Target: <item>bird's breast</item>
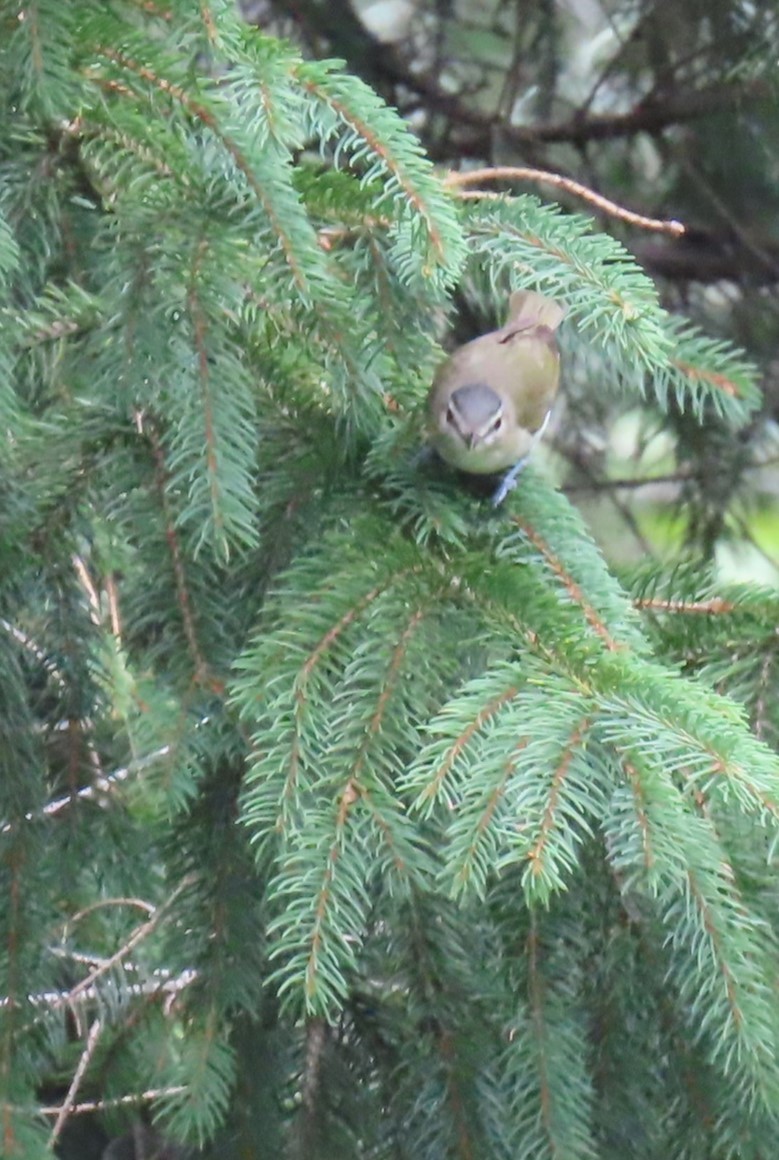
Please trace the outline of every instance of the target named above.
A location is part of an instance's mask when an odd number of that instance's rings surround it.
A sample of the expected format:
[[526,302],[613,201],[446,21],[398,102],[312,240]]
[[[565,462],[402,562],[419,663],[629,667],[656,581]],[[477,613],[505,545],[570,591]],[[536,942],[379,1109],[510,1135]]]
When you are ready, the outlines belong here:
[[470,445],[456,434],[440,431],[435,433],[432,440],[434,447],[446,462],[459,469],[473,474],[491,474],[503,471],[511,467],[529,453],[534,443],[534,436],[523,428],[515,427],[511,430],[501,432],[493,441],[479,440]]

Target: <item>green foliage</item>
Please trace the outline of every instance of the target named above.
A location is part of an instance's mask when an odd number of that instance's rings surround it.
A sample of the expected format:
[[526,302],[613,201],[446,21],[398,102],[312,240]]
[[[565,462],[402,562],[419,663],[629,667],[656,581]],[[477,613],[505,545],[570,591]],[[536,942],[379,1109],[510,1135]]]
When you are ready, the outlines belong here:
[[717,592],[693,570],[616,579],[569,502],[531,468],[506,506],[495,513],[446,475],[416,464],[421,409],[455,287],[481,312],[499,314],[511,287],[537,286],[566,304],[565,348],[597,351],[623,392],[736,429],[759,402],[754,370],[742,353],[669,316],[628,252],[587,223],[524,196],[460,207],[398,115],[360,80],[241,24],[229,4],[43,3],[0,6],[0,322],[3,530],[0,546],[0,868],[7,905],[0,916],[0,1059],[3,1155],[29,1157],[58,1142],[64,1121],[92,1106],[112,1129],[135,1104],[148,1107],[163,1131],[208,1155],[573,1157],[770,1155],[779,1114],[775,867],[779,827],[774,596],[761,592]]
[[566,303],[568,319],[581,336],[603,348],[614,368],[613,379],[635,391],[652,395],[665,411],[670,400],[699,419],[707,411],[735,425],[743,422],[759,403],[755,366],[726,343],[709,340],[687,321],[671,318],[657,309],[657,290],[622,245],[608,236],[590,233],[590,223],[585,217],[561,214],[557,207],[542,206],[534,197],[521,197],[477,204],[469,210],[472,262],[466,269],[477,285],[486,283],[494,290],[503,284],[507,271],[517,273],[522,282],[557,296]]

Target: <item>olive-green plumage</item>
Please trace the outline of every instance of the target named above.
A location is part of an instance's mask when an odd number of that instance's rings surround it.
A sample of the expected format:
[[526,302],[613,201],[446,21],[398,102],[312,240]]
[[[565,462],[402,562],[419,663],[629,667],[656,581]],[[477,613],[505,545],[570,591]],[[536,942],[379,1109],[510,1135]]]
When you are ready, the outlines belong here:
[[[499,473],[521,465],[542,433],[555,398],[559,381],[559,355],[555,334],[565,312],[557,302],[532,291],[517,291],[511,295],[507,324],[458,348],[440,367],[434,379],[428,399],[431,444],[446,462],[465,472],[482,475]],[[514,482],[515,472],[494,500],[498,504]]]

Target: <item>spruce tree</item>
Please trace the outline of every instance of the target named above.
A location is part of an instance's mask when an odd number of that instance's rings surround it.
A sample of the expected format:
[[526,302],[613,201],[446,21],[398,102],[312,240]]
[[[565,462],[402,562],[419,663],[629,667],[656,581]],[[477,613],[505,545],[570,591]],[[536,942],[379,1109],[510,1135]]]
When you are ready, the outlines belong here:
[[5,1158],[97,1156],[110,1138],[178,1141],[205,1156],[650,1160],[773,1156],[778,1114],[775,846],[779,833],[774,592],[720,585],[699,559],[615,576],[578,512],[535,466],[497,512],[446,473],[419,463],[423,405],[457,303],[496,323],[513,288],[535,287],[565,304],[564,359],[598,365],[604,394],[650,400],[659,411],[736,434],[760,403],[756,371],[743,353],[662,309],[655,286],[623,246],[588,220],[524,193],[472,199],[436,172],[404,120],[361,79],[244,23],[227,0],[35,0],[0,4],[0,386],[3,512],[0,564],[0,806],[4,905],[0,913],[0,1151]]

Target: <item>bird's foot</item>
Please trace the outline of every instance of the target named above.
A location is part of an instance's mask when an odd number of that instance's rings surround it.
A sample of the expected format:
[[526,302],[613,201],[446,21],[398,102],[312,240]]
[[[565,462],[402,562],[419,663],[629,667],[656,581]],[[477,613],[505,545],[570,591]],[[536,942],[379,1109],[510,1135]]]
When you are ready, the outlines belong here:
[[411,470],[426,469],[438,459],[437,453],[430,445],[425,443],[414,452],[410,460]]
[[511,468],[502,476],[499,484],[491,498],[491,505],[495,508],[499,507],[503,502],[509,493],[516,487],[518,478],[520,474],[526,465],[527,458],[521,460]]

